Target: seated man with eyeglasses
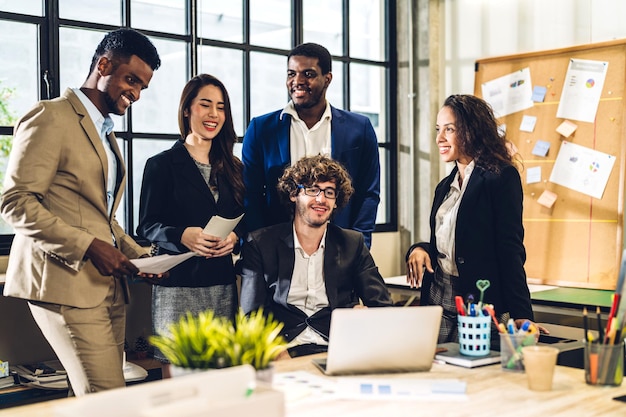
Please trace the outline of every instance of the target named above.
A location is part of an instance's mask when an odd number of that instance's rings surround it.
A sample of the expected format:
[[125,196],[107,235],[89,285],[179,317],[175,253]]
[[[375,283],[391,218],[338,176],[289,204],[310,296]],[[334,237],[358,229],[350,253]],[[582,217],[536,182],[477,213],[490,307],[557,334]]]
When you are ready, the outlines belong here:
[[328,222],[334,210],[345,206],[353,192],[351,179],[341,164],[325,156],[304,157],[287,169],[279,180],[277,188],[283,202],[289,205],[293,213],[293,221],[263,228],[250,233],[243,247],[241,306],[246,314],[263,306],[265,313],[271,312],[276,319],[284,323],[282,334],[293,346],[287,351],[291,357],[327,351],[331,314],[334,308],[356,308],[364,306],[391,306],[392,302],[389,293],[360,232],[343,229]]

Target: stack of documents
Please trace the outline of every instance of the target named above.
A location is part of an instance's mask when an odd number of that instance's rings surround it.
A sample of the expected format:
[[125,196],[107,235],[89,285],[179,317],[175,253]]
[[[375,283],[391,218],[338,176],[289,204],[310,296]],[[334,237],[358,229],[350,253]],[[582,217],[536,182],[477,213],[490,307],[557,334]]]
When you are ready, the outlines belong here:
[[45,389],[68,389],[67,374],[61,365],[59,361],[47,361],[33,364],[19,365],[12,365],[10,369],[17,374],[22,384],[25,385]]

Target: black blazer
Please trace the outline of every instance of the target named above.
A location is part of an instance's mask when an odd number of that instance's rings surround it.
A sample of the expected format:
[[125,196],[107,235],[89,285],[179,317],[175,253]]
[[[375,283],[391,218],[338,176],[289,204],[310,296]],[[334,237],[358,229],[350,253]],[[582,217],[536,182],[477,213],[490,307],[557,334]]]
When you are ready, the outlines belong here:
[[[138,234],[158,246],[158,254],[178,254],[190,251],[181,242],[181,237],[185,228],[191,226],[204,227],[213,215],[219,215],[228,218],[235,218],[243,213],[243,206],[235,202],[230,185],[225,178],[218,176],[217,181],[219,193],[219,198],[217,203],[195,163],[182,143],[179,139],[172,148],[150,158],[146,163],[141,191],[139,217]],[[169,278],[162,280],[160,286],[202,287],[235,282],[235,272],[231,255],[218,258],[193,257],[170,270]],[[238,236],[244,236],[243,224],[241,221],[235,230]]]
[[[499,174],[486,171],[476,165],[471,175],[460,204],[457,217],[455,237],[455,249],[456,263],[459,273],[460,293],[464,298],[471,293],[478,299],[479,291],[476,287],[476,280],[488,279],[491,285],[485,292],[483,301],[494,305],[497,314],[510,313],[512,318],[524,318],[533,319],[533,315],[524,266],[526,255],[523,243],[524,233],[522,222],[523,196],[520,174],[514,166],[505,166]],[[418,245],[428,251],[433,267],[436,268],[437,254],[435,232],[435,216],[458,170],[456,166],[449,176],[440,182],[436,189],[430,219],[431,234],[430,243],[419,243],[411,246],[406,256]],[[421,304],[428,304],[428,294],[434,275],[426,272],[422,285]]]
[[301,310],[287,303],[295,260],[292,222],[262,228],[250,233],[243,247],[241,306],[244,312],[248,313],[262,306],[265,312],[271,312],[276,319],[284,323],[283,336],[290,341],[303,331],[308,324],[327,340],[329,333],[331,311],[336,308],[352,307],[358,304],[360,298],[366,306],[388,306],[392,304],[389,293],[360,232],[340,228],[332,224],[328,224],[324,257],[324,279],[330,308],[323,309],[309,317]]

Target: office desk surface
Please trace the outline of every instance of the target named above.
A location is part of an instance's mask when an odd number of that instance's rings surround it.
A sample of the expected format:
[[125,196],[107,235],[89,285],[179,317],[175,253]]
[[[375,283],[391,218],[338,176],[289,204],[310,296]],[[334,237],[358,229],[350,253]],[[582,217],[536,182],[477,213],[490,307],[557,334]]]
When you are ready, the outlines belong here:
[[[402,378],[413,377],[426,380],[445,379],[458,379],[467,382],[467,400],[458,401],[435,401],[333,400],[315,401],[305,398],[286,402],[286,416],[305,417],[339,416],[350,417],[414,416],[418,415],[442,417],[447,416],[537,416],[549,417],[578,415],[585,416],[626,416],[626,403],[613,400],[613,397],[626,394],[626,384],[616,388],[587,386],[584,380],[584,371],[579,369],[557,366],[554,378],[553,390],[548,392],[535,392],[528,389],[525,373],[514,373],[502,371],[499,364],[479,368],[469,369],[449,365],[433,364],[431,371],[422,373],[380,375],[379,377],[390,378],[396,376]],[[276,362],[277,371],[282,372],[303,370],[316,375],[322,375],[312,363],[308,357]]]
[[[433,363],[431,372],[378,375],[382,378],[414,378],[427,380],[446,379],[458,379],[467,382],[466,400],[456,401],[372,400],[320,399],[309,396],[301,396],[286,400],[285,415],[289,417],[320,417],[331,416],[354,417],[393,417],[422,415],[439,417],[448,416],[460,417],[467,416],[542,416],[546,417],[579,415],[587,417],[596,416],[626,416],[626,403],[613,400],[615,396],[626,394],[626,385],[619,387],[592,387],[585,384],[583,370],[558,366],[555,372],[553,390],[548,392],[535,392],[527,389],[526,374],[501,371],[500,364],[471,369]],[[54,416],[53,401],[13,408],[0,411],[0,417]],[[276,362],[276,372],[306,371],[318,376],[322,375],[311,362],[312,356]],[[76,400],[65,398],[55,402]]]

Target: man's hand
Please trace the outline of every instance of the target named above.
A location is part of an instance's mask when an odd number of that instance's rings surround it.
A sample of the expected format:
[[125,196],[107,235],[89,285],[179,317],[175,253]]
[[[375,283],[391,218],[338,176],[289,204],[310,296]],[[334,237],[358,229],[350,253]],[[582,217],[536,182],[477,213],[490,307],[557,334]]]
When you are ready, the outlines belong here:
[[425,250],[420,247],[415,247],[409,256],[407,263],[407,282],[411,287],[416,288],[421,287],[425,268],[430,274],[434,272],[429,255]]
[[95,237],[86,252],[86,256],[89,258],[101,275],[106,276],[112,276],[116,278],[120,278],[124,276],[132,276],[139,273],[138,268],[120,251],[109,243],[96,238]]

